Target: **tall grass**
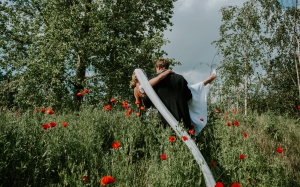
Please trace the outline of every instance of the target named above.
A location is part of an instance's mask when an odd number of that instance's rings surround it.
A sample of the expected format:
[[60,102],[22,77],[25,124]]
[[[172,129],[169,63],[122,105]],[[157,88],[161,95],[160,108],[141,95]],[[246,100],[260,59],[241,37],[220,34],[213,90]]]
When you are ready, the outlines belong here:
[[[107,186],[133,187],[154,186],[154,187],[173,186],[183,187],[188,186],[206,186],[201,172],[190,151],[179,137],[173,144],[169,140],[170,135],[176,135],[170,128],[163,128],[156,117],[136,117],[134,113],[130,117],[125,116],[125,111],[119,106],[114,107],[112,111],[104,111],[103,106],[83,108],[80,113],[71,113],[56,111],[55,115],[50,115],[28,111],[16,115],[13,111],[2,110],[0,114],[0,147],[1,151],[0,162],[0,186],[100,186],[99,182],[103,176],[109,175],[115,178],[115,182]],[[221,181],[226,187],[237,181],[243,186],[300,186],[299,153],[300,130],[296,122],[286,117],[275,116],[270,113],[259,116],[253,113],[246,117],[231,112],[227,114],[210,112],[209,122],[205,128],[195,140],[207,162],[212,164],[211,169],[217,181]],[[57,122],[56,126],[46,130],[41,126],[52,121]],[[112,149],[112,142],[120,142],[121,146],[116,149]],[[167,154],[167,160],[161,160],[161,154]],[[283,154],[276,151],[278,147],[283,147]],[[233,120],[238,120],[239,126],[232,125]],[[62,122],[69,122],[67,127],[61,126]],[[241,160],[239,158],[240,154],[244,154],[245,158]],[[227,121],[232,122],[230,127],[226,125]],[[243,135],[244,131],[248,135],[246,139]],[[88,180],[83,180],[84,176]],[[212,162],[216,163],[215,167]]]

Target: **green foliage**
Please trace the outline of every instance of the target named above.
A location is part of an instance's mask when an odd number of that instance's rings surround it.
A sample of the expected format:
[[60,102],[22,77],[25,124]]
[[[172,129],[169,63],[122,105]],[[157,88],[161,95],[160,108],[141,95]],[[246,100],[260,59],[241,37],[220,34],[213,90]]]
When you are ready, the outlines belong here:
[[6,88],[12,90],[14,98],[14,104],[24,109],[37,106],[47,106],[63,108],[67,107],[79,109],[82,99],[75,96],[85,88],[93,89],[92,96],[90,102],[96,103],[104,98],[108,99],[119,96],[125,98],[130,96],[129,83],[133,70],[138,67],[142,68],[148,73],[153,72],[154,62],[166,53],[160,49],[167,42],[163,37],[163,32],[168,26],[173,24],[170,21],[174,0],[140,1],[136,0],[126,1],[85,1],[81,0],[71,1],[49,1],[19,0],[8,3],[0,4],[1,11],[0,16],[1,24],[0,38],[1,68],[5,74],[11,75],[6,84],[2,83],[0,92],[4,93]]
[[248,0],[241,7],[235,6],[230,6],[221,8],[222,18],[223,23],[220,27],[220,39],[213,42],[218,49],[219,54],[223,57],[220,68],[221,79],[218,93],[222,98],[220,102],[226,103],[245,112],[249,109],[261,113],[270,110],[278,114],[287,113],[291,115],[297,115],[297,107],[300,101],[299,55],[298,50],[299,41],[298,32],[300,11],[295,7],[283,8],[278,0],[269,0],[265,1],[257,0]]
[[[40,112],[26,111],[20,112],[17,116],[14,112],[7,110],[1,110],[0,117],[1,122],[0,129],[0,145],[1,153],[0,162],[1,186],[95,186],[100,185],[99,181],[103,176],[112,175],[116,180],[111,186],[206,186],[201,171],[189,150],[178,136],[174,143],[169,142],[169,136],[176,134],[169,128],[163,128],[159,123],[158,118],[144,115],[140,119],[134,115],[135,110],[131,116],[126,117],[119,100],[113,107],[113,111],[104,111],[102,104],[96,107],[85,107],[79,112],[74,113],[61,111],[56,111],[52,116]],[[281,116],[276,116],[272,112],[259,116],[255,113],[249,113],[246,117],[238,113],[227,112],[225,111],[217,114],[213,111],[209,111],[209,122],[195,141],[208,164],[215,162],[216,166],[210,166],[216,181],[222,181],[226,187],[237,181],[243,186],[274,186],[278,187],[299,186],[300,176],[299,170],[300,166],[299,153],[299,126],[297,122]],[[42,129],[42,124],[48,124],[54,121],[57,125],[47,130]],[[112,149],[112,142],[120,142],[121,146],[117,149]],[[164,153],[168,156],[166,160],[161,160],[160,155]],[[283,147],[283,153],[276,152],[278,147]],[[67,127],[60,126],[65,121],[69,123]],[[246,155],[243,160],[238,159],[241,154]],[[239,122],[238,126],[232,125],[235,120]],[[231,126],[226,125],[227,121],[231,122]],[[82,180],[85,175],[88,181]],[[243,133],[247,133],[248,137],[244,137]]]

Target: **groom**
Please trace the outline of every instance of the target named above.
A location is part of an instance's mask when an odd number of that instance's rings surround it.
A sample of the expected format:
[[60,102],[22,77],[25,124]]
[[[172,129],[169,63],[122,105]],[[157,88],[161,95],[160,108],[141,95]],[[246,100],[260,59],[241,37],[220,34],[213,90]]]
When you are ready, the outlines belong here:
[[[191,92],[187,85],[187,81],[185,80],[183,76],[175,73],[170,74],[154,86],[153,87],[154,90],[166,107],[174,117],[178,121],[183,121],[185,128],[192,129],[189,111],[187,102],[192,98]],[[169,63],[167,59],[159,59],[155,64],[157,75],[158,75],[169,68]],[[151,100],[146,96],[142,99],[146,108],[149,108],[152,104]],[[165,128],[169,123],[164,119],[162,115],[160,115]]]

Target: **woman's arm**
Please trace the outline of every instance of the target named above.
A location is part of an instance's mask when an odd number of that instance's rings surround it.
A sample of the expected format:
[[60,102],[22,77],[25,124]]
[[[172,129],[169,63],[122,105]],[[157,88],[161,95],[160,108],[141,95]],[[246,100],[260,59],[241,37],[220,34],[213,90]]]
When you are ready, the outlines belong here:
[[157,76],[149,80],[149,84],[152,86],[156,85],[156,84],[165,78],[168,74],[173,73],[175,73],[171,70],[169,69],[161,73]]

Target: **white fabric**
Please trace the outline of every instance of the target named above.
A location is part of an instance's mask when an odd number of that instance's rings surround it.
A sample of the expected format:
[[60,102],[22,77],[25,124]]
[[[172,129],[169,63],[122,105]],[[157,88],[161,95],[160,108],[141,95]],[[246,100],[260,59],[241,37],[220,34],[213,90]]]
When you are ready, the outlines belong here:
[[[191,91],[192,95],[192,99],[188,102],[189,111],[191,120],[191,122],[194,126],[195,134],[196,137],[198,135],[207,123],[207,107],[206,94],[205,87],[203,82],[201,82],[190,86],[188,86]],[[202,121],[201,122],[201,117],[204,120]]]
[[139,86],[139,90],[141,93],[145,93],[145,92],[141,84]]

